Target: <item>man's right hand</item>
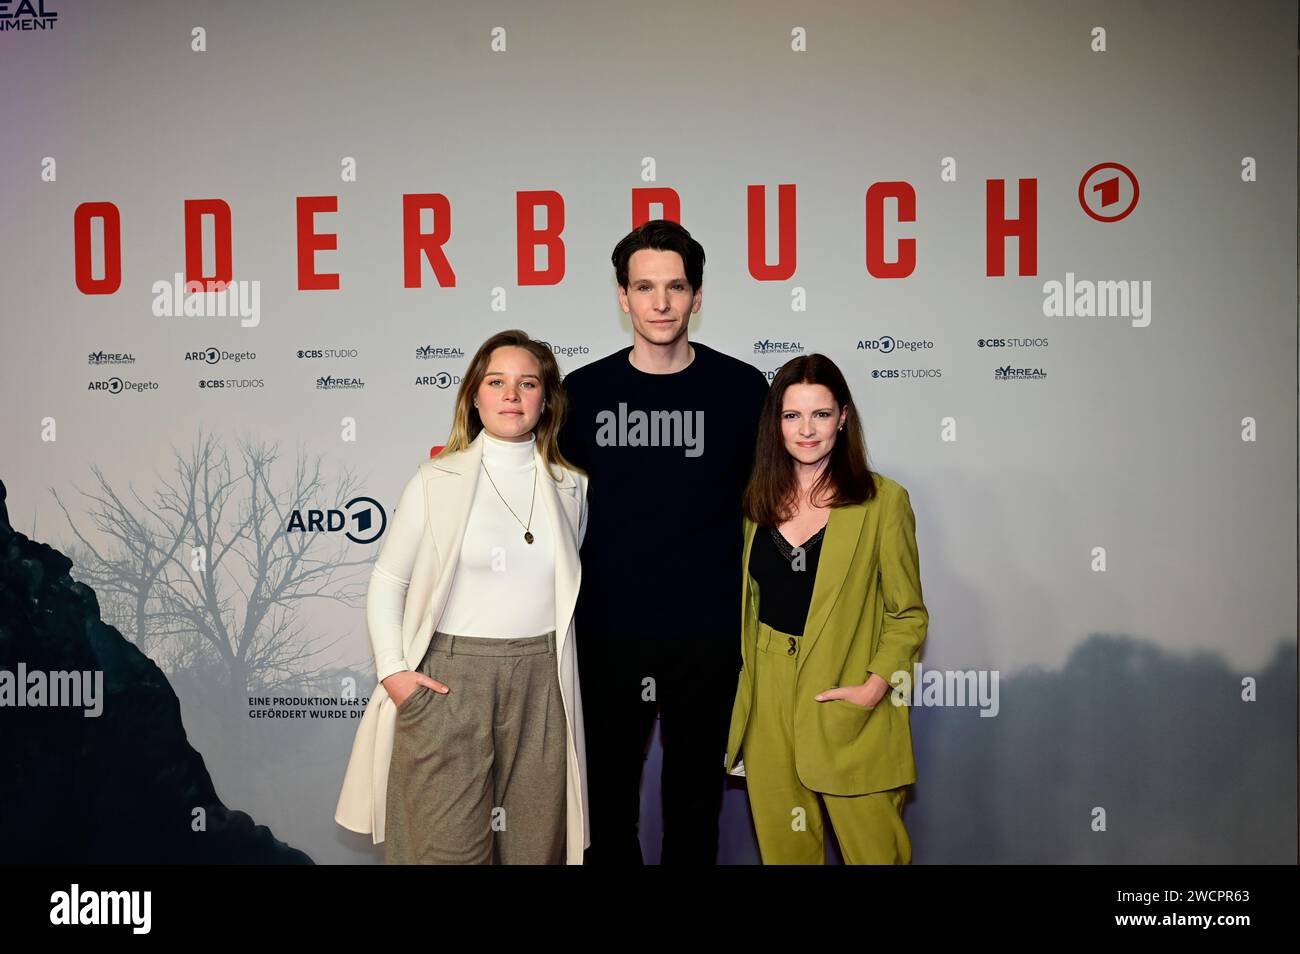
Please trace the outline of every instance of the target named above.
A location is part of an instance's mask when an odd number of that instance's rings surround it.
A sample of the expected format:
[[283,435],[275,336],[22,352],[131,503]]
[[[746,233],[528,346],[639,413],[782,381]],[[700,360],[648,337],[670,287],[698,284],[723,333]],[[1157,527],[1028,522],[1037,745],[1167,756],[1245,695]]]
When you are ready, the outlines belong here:
[[438,681],[420,672],[408,670],[391,674],[383,680],[383,686],[397,708],[401,707],[409,696],[418,686],[423,685],[441,694],[449,693],[449,687]]

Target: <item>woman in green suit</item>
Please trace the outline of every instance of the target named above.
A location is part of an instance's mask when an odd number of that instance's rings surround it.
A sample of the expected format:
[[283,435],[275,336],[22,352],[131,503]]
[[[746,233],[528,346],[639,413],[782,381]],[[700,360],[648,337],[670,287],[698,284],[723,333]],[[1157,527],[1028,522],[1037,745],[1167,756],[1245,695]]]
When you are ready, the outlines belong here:
[[824,864],[822,800],[846,863],[909,864],[912,846],[901,815],[906,787],[916,781],[908,710],[902,693],[890,693],[896,671],[910,674],[927,631],[928,615],[922,597],[914,517],[905,488],[868,468],[860,422],[843,375],[827,356],[811,353],[788,362],[776,375],[762,413],[753,474],[745,492],[742,664],[729,735],[726,771],[745,775],[761,856],[765,864]]

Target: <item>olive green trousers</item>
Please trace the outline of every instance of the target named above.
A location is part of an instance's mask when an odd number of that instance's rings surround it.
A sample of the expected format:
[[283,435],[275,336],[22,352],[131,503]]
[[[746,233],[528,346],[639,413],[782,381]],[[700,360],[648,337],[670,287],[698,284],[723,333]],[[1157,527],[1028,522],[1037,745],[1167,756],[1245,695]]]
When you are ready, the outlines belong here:
[[824,805],[846,864],[911,864],[911,844],[901,816],[906,786],[868,794],[844,796],[816,792],[804,786],[797,775],[793,739],[793,713],[796,666],[801,639],[759,623],[755,656],[753,701],[741,749],[750,805],[763,864],[825,864],[824,833],[820,800]]

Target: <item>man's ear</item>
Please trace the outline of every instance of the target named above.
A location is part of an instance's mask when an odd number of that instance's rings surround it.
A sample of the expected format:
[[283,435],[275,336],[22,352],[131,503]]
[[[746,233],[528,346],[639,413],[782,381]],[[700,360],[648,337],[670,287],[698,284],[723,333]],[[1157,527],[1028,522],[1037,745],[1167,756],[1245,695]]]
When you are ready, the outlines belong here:
[[623,312],[630,315],[630,304],[628,300],[627,289],[620,285],[618,287],[618,298],[620,307]]
[[702,286],[694,290],[691,312],[693,314],[697,313],[701,306],[702,300]]

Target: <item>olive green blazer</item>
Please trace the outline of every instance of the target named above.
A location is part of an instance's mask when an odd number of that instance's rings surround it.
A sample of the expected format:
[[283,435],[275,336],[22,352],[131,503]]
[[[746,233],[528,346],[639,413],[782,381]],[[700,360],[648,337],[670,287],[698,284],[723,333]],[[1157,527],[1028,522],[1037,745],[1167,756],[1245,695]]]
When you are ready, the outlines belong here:
[[[874,707],[863,707],[846,700],[816,701],[814,696],[830,688],[862,684],[875,672],[893,684],[895,671],[907,671],[909,678],[927,632],[929,615],[923,603],[914,517],[907,491],[892,479],[876,474],[877,497],[865,503],[832,508],[823,540],[810,606],[796,665],[796,698],[793,710],[794,759],[799,780],[811,790],[836,795],[857,795],[890,789],[916,781],[907,704],[894,705],[892,690]],[[757,525],[744,520],[741,667],[731,721],[725,766],[732,775],[744,773],[742,744],[752,703],[760,593],[747,568]]]

